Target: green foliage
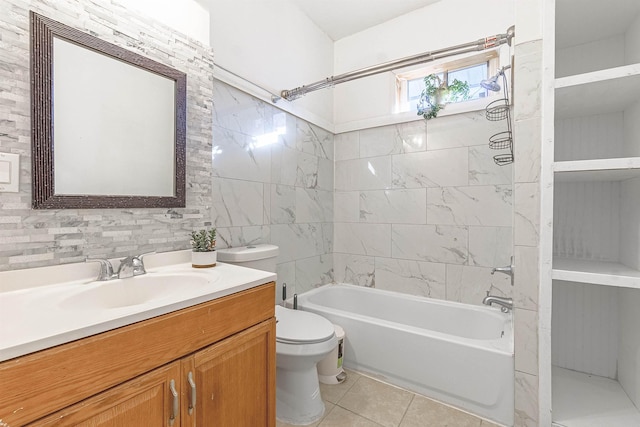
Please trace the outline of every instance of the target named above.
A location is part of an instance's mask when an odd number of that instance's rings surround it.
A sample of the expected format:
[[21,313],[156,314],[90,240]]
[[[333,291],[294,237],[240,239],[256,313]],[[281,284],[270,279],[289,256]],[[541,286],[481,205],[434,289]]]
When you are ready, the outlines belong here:
[[469,83],[455,79],[448,87],[435,73],[424,77],[425,87],[421,94],[417,114],[422,116],[427,120],[437,117],[438,112],[444,108],[446,103],[458,102],[469,98]]
[[469,99],[469,90],[470,90],[468,82],[464,81],[464,82],[457,79],[454,79],[452,83],[448,87],[448,93],[449,95],[448,102],[458,102]]
[[216,238],[216,230],[217,229],[213,228],[208,230],[203,229],[198,231],[191,231],[191,242],[192,248],[194,252],[209,252],[215,250]]

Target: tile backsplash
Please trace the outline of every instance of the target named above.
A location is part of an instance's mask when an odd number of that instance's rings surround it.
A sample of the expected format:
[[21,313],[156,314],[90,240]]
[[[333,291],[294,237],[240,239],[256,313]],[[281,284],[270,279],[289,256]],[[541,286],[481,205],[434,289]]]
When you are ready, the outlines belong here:
[[[20,187],[18,193],[0,193],[0,271],[83,261],[87,257],[118,257],[155,250],[159,252],[189,248],[189,230],[209,221],[207,208],[211,205],[211,130],[213,80],[211,76],[213,62],[211,49],[128,9],[123,2],[112,0],[89,2],[73,0],[39,1],[19,0],[4,0],[0,17],[2,36],[0,43],[0,152],[20,154]],[[186,208],[164,209],[101,209],[31,210],[30,72],[29,67],[29,9],[33,11],[187,73],[187,179]]]

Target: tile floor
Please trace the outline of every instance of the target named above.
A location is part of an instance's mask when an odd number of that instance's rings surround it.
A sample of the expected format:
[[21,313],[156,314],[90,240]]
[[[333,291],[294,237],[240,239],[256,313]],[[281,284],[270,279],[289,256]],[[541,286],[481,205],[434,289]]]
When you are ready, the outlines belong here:
[[[341,384],[335,385],[329,385],[321,384],[321,393],[325,403],[326,409],[323,419],[309,426],[316,427],[472,427],[497,427],[495,424],[405,390],[384,383],[349,370],[347,380]],[[277,421],[277,427],[288,427],[291,425]]]

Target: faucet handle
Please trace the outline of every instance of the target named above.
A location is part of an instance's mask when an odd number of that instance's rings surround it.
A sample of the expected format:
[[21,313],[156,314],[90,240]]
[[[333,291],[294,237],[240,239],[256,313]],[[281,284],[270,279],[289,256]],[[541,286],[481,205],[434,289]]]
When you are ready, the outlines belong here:
[[121,261],[121,267],[127,268],[131,268],[131,274],[134,276],[144,274],[146,273],[142,259],[138,256],[129,256]]
[[150,255],[156,252],[149,252],[140,255],[134,256],[128,256],[120,260],[120,263],[117,274],[118,278],[126,278],[146,274],[146,271],[144,266],[143,259],[146,255]]
[[[150,255],[156,254],[155,250],[150,252],[144,253],[140,255],[134,257],[134,265],[136,268],[137,273],[135,274],[145,274],[146,270],[144,264],[144,257]],[[135,260],[135,259],[139,260],[139,264],[136,265]]]
[[98,276],[97,281],[104,281],[111,280],[114,275],[113,266],[110,261],[106,259],[92,258],[86,258],[84,262],[96,262],[100,263],[100,271]]

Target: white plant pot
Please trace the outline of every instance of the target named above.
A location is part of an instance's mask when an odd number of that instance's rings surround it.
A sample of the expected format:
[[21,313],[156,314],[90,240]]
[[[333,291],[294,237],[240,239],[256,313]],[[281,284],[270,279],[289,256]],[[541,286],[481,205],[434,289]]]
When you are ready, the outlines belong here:
[[198,252],[192,251],[192,268],[206,268],[215,267],[217,260],[217,253],[214,249],[214,251],[204,252]]

